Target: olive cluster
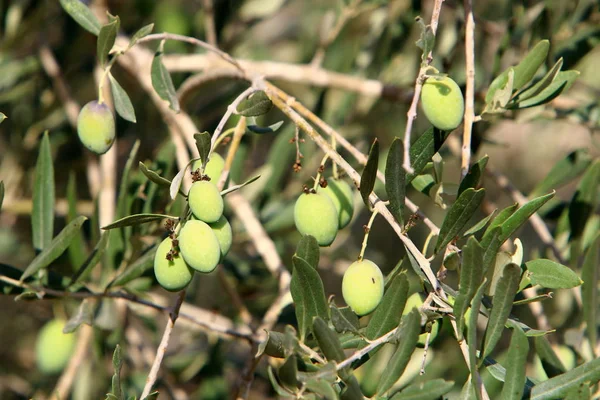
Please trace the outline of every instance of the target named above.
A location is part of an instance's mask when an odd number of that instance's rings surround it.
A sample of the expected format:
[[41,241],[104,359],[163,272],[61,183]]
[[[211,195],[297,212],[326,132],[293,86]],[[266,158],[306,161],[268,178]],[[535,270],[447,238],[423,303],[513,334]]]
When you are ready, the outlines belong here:
[[[176,236],[173,225],[169,226],[171,232],[169,236],[163,240],[157,249],[154,261],[154,271],[157,280],[162,287],[170,291],[178,291],[184,289],[192,279],[194,271],[208,273],[214,270],[230,249],[232,244],[232,230],[227,218],[223,215],[224,203],[220,192],[213,180],[216,181],[222,172],[224,163],[222,157],[217,154],[213,154],[205,169],[205,174],[193,173],[201,178],[193,183],[188,194],[188,203],[192,214],[182,227]],[[196,164],[194,166],[202,167]]]
[[354,209],[352,189],[349,184],[342,180],[331,179],[327,180],[324,187],[319,187],[316,192],[313,190],[307,190],[297,199],[294,210],[294,219],[296,227],[301,234],[314,236],[320,246],[329,246],[334,240],[338,231],[348,225],[353,215]]

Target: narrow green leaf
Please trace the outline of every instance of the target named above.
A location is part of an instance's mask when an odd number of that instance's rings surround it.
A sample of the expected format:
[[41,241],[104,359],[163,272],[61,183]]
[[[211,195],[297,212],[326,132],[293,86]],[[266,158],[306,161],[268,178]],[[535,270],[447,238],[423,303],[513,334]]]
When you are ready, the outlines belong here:
[[342,392],[341,397],[340,395],[341,400],[364,400],[364,395],[363,395],[358,381],[355,376],[351,375],[341,379],[343,379],[346,389]]
[[592,395],[590,389],[589,383],[583,382],[571,389],[566,395],[565,400],[588,400],[592,399]]
[[489,232],[491,233],[486,233],[482,239],[481,244],[482,248],[484,248],[483,267],[483,273],[485,277],[486,274],[495,263],[496,258],[502,244],[500,237],[502,233],[502,227],[497,227],[493,230]]
[[264,134],[273,133],[277,131],[283,124],[284,121],[279,121],[275,123],[265,127],[256,125],[247,125],[247,129],[251,132],[257,134]]
[[[74,271],[86,260],[86,247],[82,233],[80,231],[74,238],[68,249],[68,252],[71,264]],[[77,185],[75,171],[70,171],[67,186],[66,192],[68,207],[66,222],[68,223],[74,220],[77,216],[77,191],[76,189]]]
[[370,195],[373,190],[377,177],[377,171],[379,159],[379,143],[376,138],[373,143],[369,152],[368,159],[364,169],[361,175],[360,187],[359,188],[362,199],[366,206],[370,209],[369,198]]
[[108,75],[113,96],[115,108],[118,114],[124,119],[133,123],[137,122],[134,109],[131,101],[129,97],[125,91],[110,72]]
[[174,201],[178,193],[180,193],[180,187],[182,183],[185,174],[190,165],[197,161],[196,159],[191,159],[186,165],[183,169],[179,170],[171,182],[170,189],[170,196]]
[[546,74],[543,78],[529,88],[518,94],[516,96],[518,100],[516,101],[520,101],[528,99],[538,94],[550,85],[557,75],[562,67],[563,63],[563,59],[561,57]]
[[470,374],[462,389],[459,398],[459,400],[473,400],[477,398],[476,395],[476,391],[474,390],[474,386],[472,382],[472,377]]
[[487,164],[489,157],[486,155],[481,159],[471,166],[466,176],[462,180],[459,185],[457,197],[459,197],[466,189],[471,188],[476,189],[480,182],[483,173]]
[[319,317],[315,317],[313,321],[313,332],[321,350],[327,359],[328,360],[340,362],[345,359],[345,354],[342,348],[336,333],[331,330],[323,319]]
[[463,233],[463,237],[468,237],[477,233],[483,229],[490,221],[496,215],[497,209],[495,209],[492,213],[482,219],[466,231]]
[[88,257],[80,266],[77,271],[73,276],[70,281],[69,286],[70,286],[77,282],[89,268],[94,268],[100,261],[107,247],[108,243],[109,236],[109,232],[103,232],[99,241],[93,250]]
[[176,112],[180,112],[180,108],[176,92],[170,75],[162,61],[163,53],[162,51],[163,47],[162,41],[158,52],[156,52],[151,65],[151,77],[152,85],[157,94],[164,100],[169,102],[171,109]]
[[547,259],[538,259],[536,260],[529,261],[525,264],[530,274],[530,279],[532,284],[536,284],[549,289],[565,289],[579,286],[582,282],[577,274],[569,268],[563,265]]
[[481,283],[483,276],[483,250],[480,244],[474,237],[470,237],[467,243],[462,249],[462,254],[463,258],[462,267],[460,272],[459,293],[455,301],[453,309],[457,324],[458,340],[462,340],[465,323],[464,316],[474,295]]
[[46,267],[60,256],[68,247],[75,236],[78,232],[82,225],[87,219],[85,216],[80,216],[68,224],[49,244],[28,266],[23,273],[20,280],[22,283],[27,277],[31,276],[40,270]]
[[[478,319],[483,297],[487,283],[485,278],[478,288],[471,302],[471,309],[472,311],[467,322],[468,327],[467,338],[469,363],[471,375],[472,377],[472,371],[477,368],[477,348],[478,350],[477,325]],[[475,387],[475,383],[474,381],[472,386],[473,390],[473,394],[478,398],[481,397],[480,391]]]
[[320,396],[326,400],[337,400],[338,398],[337,392],[336,392],[331,383],[327,382],[326,380],[317,378],[313,378],[308,380],[305,385],[307,390]]
[[482,239],[482,246],[486,239],[486,235],[489,239],[489,236],[496,227],[501,227],[504,222],[511,216],[512,216],[519,206],[518,203],[515,203],[507,207],[498,213],[498,214],[492,221],[486,230]]
[[63,333],[66,334],[74,332],[81,324],[86,324],[90,326],[93,324],[94,312],[93,306],[87,299],[83,299],[78,308],[76,312],[65,324],[63,328]]
[[114,372],[112,379],[111,394],[118,400],[123,399],[123,392],[121,388],[121,382],[120,375],[123,362],[122,363],[121,349],[120,345],[117,344],[114,351],[112,360]]
[[118,16],[108,23],[102,26],[99,32],[97,42],[97,56],[100,64],[103,68],[105,66],[108,60],[108,56],[110,51],[114,45],[116,38],[118,32],[120,27],[120,20]]
[[[285,334],[279,332],[271,331],[267,331],[267,339],[259,345],[257,357],[264,353],[272,357],[279,358],[284,358],[286,353],[285,348]],[[263,347],[261,352],[261,346]]]
[[118,286],[122,286],[139,277],[143,275],[147,271],[153,268],[156,249],[156,247],[140,256],[137,260],[132,263],[120,274],[107,286],[109,287]]
[[403,166],[404,158],[404,149],[402,139],[395,138],[390,148],[386,162],[385,176],[386,180],[385,187],[389,202],[389,210],[399,223],[403,225],[403,215],[405,203],[406,187],[406,172]]
[[582,299],[584,319],[586,323],[586,330],[591,349],[596,349],[597,340],[597,329],[598,323],[597,316],[598,294],[598,286],[600,258],[600,234],[598,234],[592,245],[588,249],[585,255],[582,270],[583,285],[582,286]]
[[509,68],[496,77],[491,83],[486,93],[485,100],[486,103],[485,112],[494,112],[497,110],[502,109],[506,106],[512,95],[514,86],[514,67],[509,67]]
[[380,337],[398,326],[408,297],[409,283],[406,274],[402,273],[395,276],[390,285],[386,291],[380,304],[376,309],[368,323],[365,333],[366,339],[373,340]]
[[244,183],[232,186],[222,191],[221,192],[221,196],[224,196],[230,193],[238,190],[258,180],[261,176],[262,175],[258,175],[251,178],[244,182]]
[[236,109],[238,114],[247,117],[254,117],[266,114],[272,109],[273,103],[265,92],[261,90],[259,90],[250,95],[248,98],[240,102]]
[[79,25],[91,33],[97,36],[99,35],[101,28],[101,24],[90,9],[85,4],[79,0],[59,0],[62,7]]
[[541,65],[545,62],[550,46],[550,42],[547,40],[541,40],[529,52],[518,65],[514,67],[515,74],[514,83],[515,89],[519,89],[531,80]]
[[440,378],[429,380],[424,382],[414,383],[393,395],[390,400],[436,400],[451,391],[454,386],[454,381],[446,381]]
[[451,132],[452,131],[442,131],[436,128],[431,127],[420,136],[418,138],[415,142],[411,144],[410,153],[410,160],[414,173],[406,175],[406,185],[410,184],[413,179],[418,176],[432,158],[435,153],[437,153]]
[[300,240],[298,244],[296,249],[295,256],[304,260],[315,269],[317,269],[319,263],[320,253],[320,248],[317,241],[313,236],[307,235],[303,235]]
[[416,43],[416,46],[420,48],[422,52],[421,58],[423,63],[425,63],[430,53],[433,49],[435,44],[435,35],[431,25],[426,25],[421,18],[418,18],[417,21],[421,29],[421,34],[419,39]]
[[308,328],[312,326],[313,317],[320,317],[324,319],[328,319],[328,308],[322,281],[317,271],[306,261],[295,256],[292,258],[293,264],[292,282],[296,280],[299,283],[291,285],[292,293],[292,297],[296,306],[301,303],[302,314],[298,316],[298,307],[296,310],[301,339],[302,341]]
[[600,379],[600,358],[596,358],[569,371],[563,374],[550,379],[539,384],[533,387],[530,399],[535,400],[555,399],[562,398],[571,390],[585,382],[597,383]]
[[141,28],[136,32],[132,35],[128,48],[134,47],[136,43],[142,38],[146,36],[152,32],[154,27],[154,23],[151,23]]
[[5,192],[5,188],[4,183],[1,179],[0,181],[0,210],[1,210],[4,197]]
[[36,164],[33,192],[32,224],[33,245],[36,250],[44,250],[52,241],[54,230],[55,182],[54,177],[54,171],[49,136],[47,130],[43,135]]
[[461,194],[450,208],[442,225],[435,248],[436,253],[442,249],[456,237],[478,209],[485,195],[485,189],[476,190],[469,188]]
[[280,381],[282,385],[292,391],[297,391],[298,387],[297,388],[298,382],[297,375],[298,371],[297,364],[297,359],[294,353],[285,360],[283,364],[278,370],[278,376]]
[[505,325],[513,305],[514,298],[518,290],[521,273],[521,268],[515,264],[509,264],[504,267],[503,273],[497,283],[495,293],[492,302],[493,303],[485,332],[484,347],[482,359],[492,352],[500,338]]
[[549,102],[560,95],[562,93],[567,91],[573,84],[580,74],[578,71],[568,70],[570,71],[562,71],[558,73],[553,82],[538,94],[526,100],[517,102],[510,108],[515,108],[520,109],[532,107],[544,104]]
[[360,327],[358,318],[356,314],[348,307],[343,307],[339,308],[332,304],[330,306],[331,321],[336,331],[339,333],[349,332],[358,333],[359,327]]
[[554,351],[548,339],[544,336],[539,336],[534,338],[534,342],[536,354],[539,356],[542,363],[542,366],[548,377],[552,378],[566,372],[566,369],[560,359]]
[[506,220],[502,225],[502,232],[500,236],[501,243],[505,241],[541,207],[548,201],[555,196],[555,191],[546,195],[535,198],[522,206],[509,217]]
[[501,398],[505,400],[521,400],[524,391],[526,379],[526,369],[529,346],[527,337],[519,327],[515,327],[512,334],[508,354],[508,359],[510,363],[510,368],[506,371],[505,382],[502,389]]
[[128,188],[130,184],[130,172],[140,146],[140,141],[139,139],[134,142],[122,173],[117,202],[116,216],[117,218],[126,216],[130,214],[130,205],[127,203],[131,203],[134,197],[129,193]]
[[165,219],[170,219],[177,220],[178,218],[173,216],[162,214],[135,214],[120,219],[106,226],[102,227],[103,230],[107,230],[129,226],[133,226],[141,224],[160,220]]
[[569,206],[568,216],[571,232],[570,239],[580,238],[585,228],[586,223],[598,202],[598,187],[600,184],[600,160],[596,160],[586,171],[580,181]]
[[557,162],[551,170],[541,182],[537,184],[529,196],[533,198],[549,191],[558,189],[561,186],[570,182],[576,178],[588,168],[592,161],[592,159],[587,149],[583,148],[569,153],[566,157]]
[[400,341],[384,372],[383,372],[377,388],[377,394],[381,395],[388,391],[401,376],[404,371],[417,344],[421,326],[420,322],[421,318],[419,311],[414,308],[409,314],[405,315],[399,328],[398,335]]
[[150,181],[155,183],[158,185],[163,186],[167,186],[167,187],[171,185],[171,181],[159,175],[154,171],[150,170],[146,167],[144,163],[140,162],[139,163],[139,168],[143,175],[147,177]]
[[200,158],[202,161],[204,167],[208,161],[211,150],[211,136],[209,132],[205,131],[203,132],[194,134],[194,138],[196,143],[196,146],[199,152]]

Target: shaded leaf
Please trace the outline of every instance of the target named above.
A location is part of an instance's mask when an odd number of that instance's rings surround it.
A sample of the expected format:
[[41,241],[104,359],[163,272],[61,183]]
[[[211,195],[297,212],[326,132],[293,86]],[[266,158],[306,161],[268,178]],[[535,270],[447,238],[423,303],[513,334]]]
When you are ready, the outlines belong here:
[[538,94],[550,85],[557,75],[562,67],[563,63],[563,59],[561,57],[546,74],[543,78],[529,88],[516,95],[518,101],[525,100],[530,98]]
[[431,26],[432,25],[426,25],[420,17],[416,22],[420,25],[421,31],[420,39],[416,42],[416,46],[422,50],[422,54],[421,58],[423,63],[425,63],[429,54],[433,50],[435,43],[435,35]]
[[[86,247],[82,232],[76,235],[68,249],[68,253],[73,270],[77,269],[86,259]],[[66,192],[68,207],[66,222],[68,223],[74,220],[77,216],[77,198],[76,177],[74,171],[70,171],[67,186]]]
[[156,249],[157,248],[153,248],[152,250],[145,253],[132,263],[120,274],[110,283],[108,287],[116,286],[120,286],[124,285],[137,278],[143,275],[147,271],[153,268]]
[[380,304],[375,310],[367,326],[365,333],[366,339],[373,340],[383,335],[398,326],[408,297],[409,283],[406,274],[402,273],[395,276],[391,282],[382,299]]
[[405,204],[406,178],[406,172],[403,167],[404,157],[404,149],[402,140],[395,138],[390,148],[386,161],[385,176],[386,180],[385,187],[389,202],[388,208],[399,224],[403,224],[403,213]]
[[388,391],[401,376],[405,369],[417,344],[421,326],[420,322],[421,318],[419,311],[413,307],[413,310],[403,317],[397,336],[401,339],[393,355],[389,361],[387,367],[382,374],[377,389],[377,394],[381,395]]
[[598,187],[600,184],[600,160],[596,160],[586,171],[580,181],[569,206],[568,216],[569,220],[569,226],[571,230],[570,239],[578,238],[582,235],[586,223],[598,202]]
[[256,125],[247,125],[247,129],[251,132],[257,134],[264,134],[273,133],[277,131],[283,124],[284,121],[280,121],[265,127]]
[[171,109],[176,112],[180,111],[179,101],[170,75],[162,61],[163,54],[162,50],[164,45],[162,41],[158,52],[156,52],[151,65],[151,77],[152,85],[157,94],[164,100],[169,102]]
[[[303,340],[307,331],[312,325],[313,317],[320,317],[324,319],[328,319],[328,308],[322,281],[317,271],[303,259],[293,256],[293,265],[292,282],[297,281],[298,283],[291,284],[292,297],[296,306],[296,314],[298,322],[300,337]],[[301,305],[300,310],[297,304]]]
[[485,194],[485,189],[476,190],[469,188],[464,191],[457,199],[448,211],[441,228],[435,248],[436,253],[443,248],[455,238],[479,208]]
[[101,29],[101,25],[100,23],[93,13],[84,3],[79,0],[59,0],[62,7],[78,24],[91,33],[97,36],[99,35]]
[[550,42],[547,40],[540,40],[528,53],[517,66],[514,67],[515,74],[514,83],[514,88],[519,89],[532,79],[539,68],[545,61],[550,47]]
[[535,197],[552,190],[556,190],[561,186],[570,182],[586,170],[593,160],[587,149],[583,148],[584,149],[578,149],[570,153],[564,158],[557,162],[543,180],[539,182],[529,195],[531,197]]
[[297,365],[297,361],[296,356],[293,354],[287,358],[283,364],[278,370],[278,376],[281,384],[292,391],[297,391],[298,380],[297,377],[298,370]]
[[128,48],[130,48],[134,46],[137,42],[137,41],[151,33],[154,27],[154,23],[151,23],[141,28],[132,35],[130,41]]
[[319,317],[315,317],[313,321],[313,333],[319,345],[319,347],[328,360],[340,362],[345,359],[345,354],[342,348],[336,333],[331,330],[323,319]]
[[76,312],[65,324],[63,328],[63,333],[67,334],[75,331],[81,324],[85,324],[91,326],[93,322],[94,312],[93,305],[87,300],[89,299],[84,299],[80,304]]
[[108,75],[113,96],[114,104],[116,110],[119,115],[124,119],[131,122],[136,123],[136,118],[134,109],[131,101],[129,97],[125,91],[113,76],[110,72]]
[[4,197],[5,192],[5,188],[4,183],[1,179],[0,181],[0,210],[1,210]]
[[267,331],[267,339],[259,344],[258,351],[255,357],[258,357],[264,353],[272,357],[280,358],[284,358],[286,353],[285,350],[285,334],[279,332],[271,331]]
[[27,277],[31,276],[40,270],[48,266],[61,255],[66,250],[77,233],[87,218],[83,216],[80,216],[69,223],[29,265],[22,274],[20,281],[23,282]]
[[534,337],[535,350],[541,361],[543,368],[549,378],[557,376],[567,371],[560,359],[554,351],[550,343],[546,337],[542,336]]
[[559,72],[552,83],[536,95],[526,100],[520,101],[515,104],[514,108],[522,109],[541,105],[549,102],[560,95],[562,93],[567,91],[573,84],[580,74],[579,71],[568,70],[570,71],[563,71]]
[[451,391],[454,385],[454,381],[446,381],[442,379],[433,379],[431,380],[412,384],[403,389],[392,396],[390,400],[435,400],[441,397]]
[[510,368],[506,371],[505,382],[502,389],[501,398],[507,400],[521,400],[524,391],[526,379],[526,373],[527,357],[529,349],[528,339],[519,327],[515,327],[512,334],[508,354],[508,359],[510,363]]
[[334,327],[338,333],[351,332],[357,333],[359,328],[359,321],[357,316],[349,307],[345,307],[339,308],[334,305],[330,305],[331,320]]
[[[120,345],[117,344],[114,351],[112,361],[114,372],[111,382],[111,394],[115,399],[120,400],[123,398],[123,392],[121,388],[121,382],[120,375],[123,362],[122,363],[121,349]],[[151,396],[152,394],[148,395]]]
[[410,153],[410,160],[414,173],[410,173],[406,174],[406,185],[410,184],[415,177],[418,176],[432,158],[435,153],[437,153],[447,138],[451,131],[442,131],[436,128],[431,127],[421,135],[418,138],[415,142],[411,144]]
[[460,272],[459,292],[456,298],[453,309],[457,324],[458,339],[462,340],[465,323],[464,316],[483,278],[483,250],[479,243],[474,237],[470,237],[467,243],[462,249],[463,262]]
[[102,227],[103,230],[107,230],[129,226],[133,226],[154,221],[165,219],[170,219],[177,220],[178,218],[173,216],[161,214],[135,214],[120,219],[106,226]]
[[208,161],[211,150],[211,136],[209,132],[205,131],[201,133],[194,133],[194,137],[196,145],[204,168]]
[[489,158],[486,154],[486,156],[479,160],[471,166],[468,172],[465,176],[460,183],[457,196],[459,197],[466,189],[471,188],[476,189],[480,182],[483,173],[487,164]]
[[[471,302],[471,312],[467,322],[468,326],[467,339],[469,363],[471,374],[472,377],[472,371],[477,368],[477,351],[478,347],[477,330],[477,324],[483,297],[487,283],[485,278],[478,288]],[[472,386],[473,390],[473,394],[478,398],[480,397],[480,392],[475,386],[474,381]]]
[[521,268],[517,265],[512,263],[505,266],[502,275],[496,284],[495,293],[492,302],[493,302],[485,333],[482,359],[492,352],[500,338],[505,325],[513,305],[514,298],[518,290],[521,273]]
[[150,170],[146,167],[144,163],[140,162],[139,163],[139,168],[143,175],[147,177],[150,181],[155,183],[161,186],[169,186],[171,185],[171,181],[159,175],[154,171]]
[[[114,45],[118,31],[120,27],[120,21],[119,16],[112,18],[110,22],[102,26],[98,34],[97,45],[97,55],[100,65],[103,67],[107,64],[108,56],[110,51]],[[112,81],[111,84],[112,87]]]
[[582,288],[582,297],[584,320],[586,323],[586,330],[591,349],[596,349],[597,339],[597,325],[598,327],[597,313],[598,295],[598,286],[600,258],[600,234],[598,234],[592,245],[588,249],[585,255],[583,263],[582,272],[583,283]]
[[359,188],[361,196],[364,202],[368,209],[370,209],[369,197],[374,187],[377,177],[377,171],[379,159],[379,143],[377,139],[375,139],[370,149],[367,162],[363,171],[361,175],[360,186]]
[[240,102],[236,109],[238,114],[247,117],[254,117],[266,114],[272,109],[273,103],[265,92],[261,90],[259,90],[250,95],[248,98]]
[[502,232],[500,236],[501,243],[505,241],[541,207],[548,201],[555,196],[555,191],[546,195],[535,198],[522,206],[502,223]]
[[36,250],[44,250],[52,241],[54,230],[55,185],[53,162],[52,158],[49,135],[47,130],[43,135],[36,164],[32,201],[33,205],[31,220],[32,224],[32,237],[33,245]]
[[244,183],[236,185],[230,187],[225,190],[221,191],[221,196],[224,196],[232,192],[240,189],[254,182],[260,178],[260,174],[256,176],[251,178],[244,182]]
[[537,284],[543,287],[553,289],[564,289],[579,286],[582,282],[576,273],[569,268],[563,265],[547,259],[539,259],[530,261],[525,264],[530,274],[530,279],[533,285]]
[[466,231],[463,233],[463,237],[468,237],[477,233],[483,229],[490,221],[496,215],[497,209],[495,209],[492,213],[482,219]]
[[594,384],[600,380],[600,358],[596,358],[577,367],[563,374],[540,383],[532,388],[530,400],[556,399],[564,397],[572,390],[585,382],[592,382]]
[[327,382],[326,380],[317,378],[313,378],[308,380],[305,385],[306,389],[318,395],[327,400],[337,400],[338,398],[337,392],[336,392],[331,383]]
[[298,244],[294,255],[304,260],[315,269],[317,269],[319,263],[320,253],[320,248],[317,241],[313,236],[307,235],[303,235],[300,240]]
[[103,232],[99,241],[93,250],[83,264],[79,268],[73,276],[70,281],[69,286],[70,286],[77,282],[80,277],[89,269],[87,268],[92,268],[97,265],[100,261],[107,247],[108,243],[109,236],[109,232]]

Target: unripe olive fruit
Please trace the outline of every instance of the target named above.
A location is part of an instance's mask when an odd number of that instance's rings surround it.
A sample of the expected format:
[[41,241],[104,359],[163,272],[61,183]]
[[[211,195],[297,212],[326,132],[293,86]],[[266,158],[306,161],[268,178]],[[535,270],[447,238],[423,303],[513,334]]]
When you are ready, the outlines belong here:
[[294,210],[294,219],[296,227],[301,234],[314,236],[320,246],[329,246],[334,240],[337,234],[338,228],[338,214],[334,205],[330,198],[324,194],[304,193],[297,199]]
[[379,305],[384,293],[384,279],[381,271],[377,265],[369,260],[363,259],[363,260],[352,263],[344,273],[342,284],[342,291],[343,297],[347,305],[358,315],[362,316],[370,313]]
[[339,229],[346,227],[352,219],[354,209],[353,194],[352,189],[348,183],[342,180],[329,179],[327,187],[318,190],[320,192],[327,195],[332,201],[338,213],[338,219]]
[[441,130],[449,131],[454,129],[459,126],[462,121],[464,112],[464,99],[461,90],[454,80],[448,77],[429,77],[423,85],[421,95],[422,107],[425,115],[432,125]]
[[187,221],[181,230],[178,237],[181,256],[190,267],[198,271],[206,273],[213,271],[219,263],[221,255],[221,250],[217,237],[209,225],[201,221],[192,219]]
[[[423,305],[423,301],[419,293],[414,293],[407,299],[403,313],[404,316],[409,313],[415,307],[419,308]],[[440,322],[436,320],[432,322],[430,334],[429,343],[432,343],[437,336],[439,332]],[[427,340],[427,333],[423,333],[419,335],[418,344],[420,347],[424,346]]]
[[164,289],[175,292],[183,289],[189,284],[193,277],[193,270],[189,267],[180,254],[177,253],[168,260],[167,255],[172,248],[172,239],[167,237],[159,245],[155,254],[154,265],[154,272],[157,280]]
[[77,119],[77,130],[79,138],[85,147],[97,154],[104,154],[110,149],[115,139],[115,122],[113,114],[109,107],[104,103],[100,103],[97,101],[91,101],[82,108]]
[[197,181],[191,185],[188,197],[189,205],[192,212],[196,218],[207,223],[213,223],[219,220],[223,213],[224,205],[222,197],[216,185],[209,181]]
[[[204,170],[204,174],[210,177],[212,182],[215,183],[219,179],[224,168],[225,162],[223,158],[220,154],[212,152],[210,156],[209,160]],[[194,171],[202,167],[202,160],[198,160],[193,163],[192,168]]]
[[232,243],[232,230],[230,225],[228,221],[225,217],[226,216],[222,216],[216,223],[209,224],[215,235],[219,243],[221,254],[221,258],[225,257],[229,251],[231,247]]
[[45,374],[56,374],[62,371],[69,361],[75,347],[76,339],[74,334],[64,334],[62,331],[65,325],[65,320],[54,319],[44,325],[38,335],[36,342],[36,363],[39,370]]

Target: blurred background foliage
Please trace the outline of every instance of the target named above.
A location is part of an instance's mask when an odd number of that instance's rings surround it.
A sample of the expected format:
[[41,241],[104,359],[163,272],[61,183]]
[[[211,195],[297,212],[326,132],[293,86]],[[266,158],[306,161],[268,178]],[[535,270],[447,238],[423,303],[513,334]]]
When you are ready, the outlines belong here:
[[[394,90],[395,99],[363,96],[350,91],[274,79],[275,83],[311,109],[365,153],[375,137],[386,151],[395,136],[402,136],[421,53],[414,44],[421,33],[414,17],[430,18],[433,1],[384,0],[214,0],[214,13],[219,47],[236,58],[298,64],[310,64],[324,34],[353,3],[354,12],[324,54],[323,69],[381,81]],[[0,261],[23,269],[35,255],[31,241],[31,201],[35,164],[42,132],[49,130],[55,170],[57,203],[55,233],[65,225],[68,176],[74,176],[78,212],[90,216],[95,207],[86,175],[86,166],[93,157],[81,146],[52,81],[40,62],[40,49],[45,46],[53,52],[73,99],[81,105],[95,98],[96,38],[82,29],[52,0],[0,0],[0,110],[9,117],[0,126],[0,178],[7,187],[0,219]],[[564,68],[582,72],[572,89],[547,105],[505,114],[474,125],[474,160],[489,153],[491,165],[509,177],[526,196],[557,162],[575,149],[586,148],[592,157],[599,157],[598,132],[600,125],[600,75],[595,68],[600,62],[600,8],[597,1],[535,1],[479,0],[475,2],[476,113],[481,112],[486,89],[493,78],[509,66],[517,63],[532,45],[545,38],[552,42],[545,70],[563,56]],[[295,146],[289,142],[294,134],[294,126],[288,120],[275,135],[245,135],[231,176],[238,182],[262,172],[262,179],[244,189],[288,266],[299,237],[293,226],[292,209],[301,187],[315,175],[321,156],[309,140],[302,144],[303,169],[294,175]],[[105,300],[97,316],[92,355],[79,371],[72,397],[79,400],[102,397],[110,388],[110,359],[116,343],[121,343],[126,354],[125,385],[129,394],[140,393],[166,318],[144,309],[117,319],[123,302]],[[181,325],[176,328],[159,385],[165,398],[227,398],[233,392],[246,363],[248,343],[219,337]],[[46,376],[36,370],[33,345],[39,328],[54,316],[71,317],[79,303],[68,301],[15,301],[13,296],[0,296],[0,399],[42,398],[54,385],[58,376]],[[237,290],[251,313],[259,319],[277,295],[277,283],[256,253],[238,221],[232,219],[236,243],[222,275],[195,276],[185,301],[236,320],[237,311],[218,279],[227,279]],[[118,178],[135,140],[140,139],[139,161],[162,159],[162,169],[175,175],[174,153],[165,123],[135,78],[117,65],[112,71],[131,98],[137,114],[137,125],[117,118]],[[205,12],[201,0],[108,0],[105,5],[113,15],[120,15],[122,34],[131,35],[142,26],[154,22],[154,32],[170,32],[205,39]],[[465,87],[464,15],[461,1],[444,1],[432,64]],[[341,305],[341,274],[358,254],[369,215],[361,204],[350,228],[341,231],[332,247],[322,251],[320,270],[327,293],[335,295]],[[186,96],[183,106],[200,130],[213,131],[228,105],[246,86],[231,80],[217,80]],[[441,377],[457,382],[457,391],[469,375],[449,329],[444,325],[427,358],[445,360],[428,364],[425,378]],[[557,343],[571,345],[569,356],[577,357],[576,345],[581,315],[572,313],[574,305],[569,293],[558,293],[544,304]],[[375,222],[366,255],[388,273],[402,257],[397,239],[387,224]],[[134,168],[128,191],[134,196],[130,212],[144,208],[145,178]],[[439,227],[445,213],[427,196],[415,191],[408,194]],[[258,367],[250,398],[275,397],[263,363]],[[485,212],[513,203],[490,179],[484,179],[488,201]],[[446,164],[443,181],[458,184],[460,160],[445,146],[440,153]],[[540,241],[528,224],[519,234],[525,248],[525,260],[541,251]],[[132,283],[127,289],[137,294],[152,286],[152,293],[165,297],[150,272]],[[159,225],[134,231],[132,242],[151,244]],[[166,54],[191,53],[200,50],[181,43],[167,43]],[[98,240],[94,229],[86,225],[82,247],[90,251]],[[75,267],[66,252],[51,268],[68,273]],[[168,194],[160,190],[149,210],[164,213]],[[559,203],[571,199],[577,180],[558,190]],[[410,233],[417,244],[422,244],[429,231],[420,223]],[[292,307],[287,307],[279,318],[279,328],[295,319]],[[420,115],[412,131],[417,134],[428,128],[428,122]],[[263,126],[285,118],[277,111],[260,121]],[[527,307],[521,307],[516,316],[535,325]],[[176,88],[192,73],[173,73]],[[559,212],[544,216],[552,229],[557,225]],[[484,374],[488,391],[493,392],[493,377]],[[408,369],[416,374],[419,362]],[[535,377],[535,362],[529,365]]]

